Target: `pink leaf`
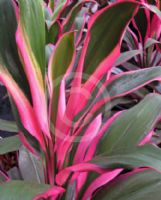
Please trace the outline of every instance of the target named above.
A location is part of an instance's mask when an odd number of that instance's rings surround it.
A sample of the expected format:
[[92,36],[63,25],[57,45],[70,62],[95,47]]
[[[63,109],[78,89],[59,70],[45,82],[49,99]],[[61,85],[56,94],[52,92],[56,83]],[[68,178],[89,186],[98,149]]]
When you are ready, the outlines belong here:
[[83,200],[91,199],[91,197],[94,191],[97,190],[97,189],[111,181],[113,179],[123,171],[123,169],[116,169],[105,173],[101,175],[92,182],[92,183],[87,189],[82,199]]
[[60,194],[61,196],[65,191],[63,188],[55,186],[52,187],[52,188],[45,192],[41,194],[40,194],[33,198],[33,200],[39,200],[43,198],[46,198],[44,199],[51,197],[51,200],[56,200]]
[[105,170],[100,168],[100,167],[94,164],[88,163],[79,163],[81,164],[74,165],[66,168],[58,173],[56,177],[56,181],[58,185],[62,185],[65,184],[65,183],[72,172],[87,172],[91,171],[99,173],[103,173]]
[[33,136],[38,140],[41,145],[41,146],[44,150],[44,143],[42,133],[39,126],[35,113],[27,98],[26,98],[24,94],[21,90],[16,83],[8,73],[2,69],[0,69],[0,81],[4,84],[11,95],[18,109],[18,110],[22,123],[24,126],[30,133]]
[[32,98],[34,109],[36,115],[39,123],[39,125],[45,134],[50,138],[49,125],[48,121],[47,108],[47,104],[45,95],[45,91],[42,74],[41,75],[41,71],[29,45],[27,43],[25,39],[27,37],[23,31],[21,26],[19,23],[18,29],[16,35],[16,40],[19,50],[20,55],[23,63],[24,63],[24,69],[29,82]]
[[74,159],[74,164],[76,164],[87,160],[84,160],[87,149],[91,147],[90,146],[91,143],[94,139],[98,133],[99,130],[102,123],[102,118],[101,114],[97,116],[91,123],[88,127],[83,136],[78,146]]

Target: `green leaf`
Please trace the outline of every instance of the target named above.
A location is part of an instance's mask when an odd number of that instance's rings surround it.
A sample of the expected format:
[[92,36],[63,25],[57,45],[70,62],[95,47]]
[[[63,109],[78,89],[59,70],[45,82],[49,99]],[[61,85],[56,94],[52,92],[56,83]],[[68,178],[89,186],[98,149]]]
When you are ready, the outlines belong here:
[[102,139],[99,144],[99,149],[98,147],[97,155],[105,152],[109,154],[114,153],[119,152],[120,149],[125,149],[129,148],[129,149],[135,146],[155,127],[155,123],[160,119],[161,113],[161,95],[154,94],[150,94],[145,97],[139,104],[121,114],[111,125],[105,133]]
[[111,154],[111,153],[107,154],[105,153],[99,156],[97,156],[89,162],[99,165],[103,168],[110,169],[121,168],[128,169],[132,169],[140,167],[150,167],[155,169],[159,171],[161,171],[161,149],[157,147],[148,144],[146,145],[134,148],[127,148],[127,149],[123,147],[118,150],[120,151],[115,153],[115,152]]
[[51,187],[48,185],[35,183],[22,181],[9,181],[11,182],[4,183],[0,185],[0,198],[4,200],[31,200],[38,194],[40,194],[44,192]]
[[144,42],[147,32],[148,24],[149,23],[147,18],[145,9],[141,8],[137,13],[135,17],[135,23],[138,29],[141,36],[141,38],[143,41]]
[[13,5],[13,2],[10,0],[0,0],[0,48],[0,65],[7,69],[18,84],[28,97],[30,97],[30,94],[28,84],[23,68],[19,59],[19,57],[15,39],[15,35],[17,27],[17,23]]
[[47,35],[46,38],[47,36],[47,41],[45,42],[50,43],[54,43],[55,44],[57,40],[58,36],[60,29],[59,31],[60,27],[59,29],[59,24],[56,22],[52,24],[49,28],[48,33],[47,31]]
[[145,49],[150,47],[151,46],[155,44],[161,44],[160,42],[152,38],[148,38],[148,39],[145,44],[145,48],[144,46]]
[[52,100],[52,104],[51,121],[55,123],[57,111],[58,104],[59,90],[60,84],[62,77],[65,73],[72,61],[74,54],[75,50],[74,43],[74,33],[72,32],[65,34],[61,39],[55,49],[51,59],[50,74],[49,72],[50,80],[51,80],[54,92],[54,94]]
[[17,133],[18,132],[18,128],[15,122],[13,121],[11,121],[0,119],[0,130],[10,132],[16,132]]
[[160,188],[161,186],[161,174],[155,171],[149,169],[147,170],[143,170],[139,172],[135,172],[120,176],[120,177],[114,180],[96,194],[93,198],[93,200],[108,200],[106,199],[113,200],[150,200],[154,199],[156,200],[160,200],[161,192]]
[[81,2],[77,4],[72,8],[70,13],[69,13],[67,17],[68,17],[66,22],[63,28],[63,32],[67,32],[71,30],[72,26],[74,23],[78,14],[80,11],[84,3],[89,2],[87,1],[83,2]]
[[[125,94],[129,94],[143,86],[148,84],[150,82],[158,79],[159,80],[161,76],[161,68],[159,65],[158,67],[154,67],[141,70],[137,70],[126,73],[119,74],[115,76],[116,77],[110,81],[112,82],[106,82],[108,83],[107,86],[103,85],[105,81],[103,79],[98,82],[100,83],[96,85],[98,86],[92,91],[91,96],[91,97],[82,111],[75,117],[75,121],[76,121],[86,112],[87,112],[90,107],[101,100],[103,100],[110,97],[112,98],[112,101],[117,98],[120,97],[125,96]],[[107,107],[107,101],[105,101],[103,106],[100,108],[99,109],[104,112],[106,110],[105,107]],[[98,97],[95,96],[99,93],[98,92],[100,87],[102,87],[102,84],[104,88]]]
[[120,57],[117,59],[114,65],[115,66],[121,65],[122,64],[127,61],[131,59],[137,55],[141,53],[141,50],[133,50],[129,51],[121,53]]
[[116,76],[116,78],[110,83],[109,83],[105,89],[104,94],[105,92],[112,97],[121,96],[125,94],[125,93],[129,93],[140,88],[141,86],[146,85],[150,82],[151,82],[158,79],[159,80],[161,76],[161,67],[159,66],[157,67],[153,67],[141,70],[137,70],[129,72],[130,73],[125,73],[121,75]]
[[27,40],[28,45],[30,45],[33,53],[41,69],[43,75],[45,72],[45,19],[43,5],[43,1],[41,0],[35,0],[37,1],[29,0],[19,0],[20,8],[20,18],[21,26],[25,35],[25,39]]
[[53,6],[55,7],[54,12],[52,17],[53,21],[55,21],[57,17],[58,17],[64,6],[66,2],[66,0],[61,0],[57,1],[57,3]]
[[0,155],[2,155],[10,152],[17,151],[18,151],[20,147],[22,144],[18,136],[12,136],[10,137],[5,138],[1,139],[0,140]]
[[121,37],[124,29],[129,21],[132,17],[136,8],[137,4],[136,3],[128,2],[122,2],[110,7],[97,17],[90,31],[90,39],[87,50],[84,65],[85,73],[90,74],[94,73],[93,72],[98,66],[114,49],[119,43]]
[[18,162],[19,166],[19,169],[23,178],[23,180],[27,181],[31,181],[40,183],[44,183],[43,168],[42,164],[38,158],[27,150],[23,145],[19,150],[19,158]]
[[50,73],[51,78],[53,81],[60,77],[60,76],[64,75],[64,74],[68,68],[72,60],[74,53],[75,48],[74,45],[74,33],[72,32],[70,33],[68,33],[63,36],[56,47],[55,48],[53,56],[52,54],[51,63],[51,75]]

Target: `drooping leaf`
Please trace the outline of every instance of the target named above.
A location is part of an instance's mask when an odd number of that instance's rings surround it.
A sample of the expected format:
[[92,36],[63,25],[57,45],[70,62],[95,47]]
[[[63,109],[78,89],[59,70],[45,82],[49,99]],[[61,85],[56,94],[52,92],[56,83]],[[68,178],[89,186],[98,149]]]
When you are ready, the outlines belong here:
[[[135,70],[130,72],[122,73],[119,74],[112,77],[111,79],[104,83],[104,81],[100,80],[97,86],[90,95],[90,97],[88,101],[87,101],[85,105],[81,102],[80,103],[78,110],[80,110],[80,111],[76,117],[75,115],[75,120],[78,120],[83,114],[87,112],[89,108],[93,107],[91,112],[95,112],[97,110],[101,109],[105,110],[105,108],[103,108],[107,105],[107,101],[108,102],[119,97],[124,96],[131,93],[155,80],[160,80],[161,74],[161,67],[157,66],[159,67],[155,67],[139,70]],[[102,88],[102,92],[98,95],[99,89]],[[98,104],[95,103],[98,102]]]
[[115,66],[116,66],[120,65],[129,60],[135,56],[141,53],[141,51],[139,50],[133,50],[129,51],[121,53],[120,57],[117,59],[114,65]]
[[15,122],[13,121],[11,121],[0,119],[0,130],[10,132],[16,132],[17,133],[18,132],[18,128]]
[[115,76],[108,82],[107,83],[107,87],[105,88],[106,92],[112,98],[113,98],[127,94],[131,93],[131,92],[136,90],[151,82],[156,81],[158,80],[159,82],[161,75],[161,67],[160,66],[148,68],[141,70],[137,70],[129,72],[119,74]]
[[8,137],[0,139],[0,155],[2,155],[10,152],[17,151],[18,151],[20,147],[22,144],[18,136],[10,136],[12,137]]
[[100,155],[97,156],[91,161],[90,162],[98,165],[103,168],[110,169],[121,168],[128,169],[132,169],[140,167],[149,167],[154,169],[158,171],[161,171],[161,160],[160,155],[161,151],[160,148],[153,146],[149,144],[146,144],[146,145],[138,147],[130,148],[132,149],[122,147],[122,149],[120,148],[119,152],[112,154],[105,153],[99,156]]
[[144,169],[146,170],[134,171],[134,172],[123,175],[113,181],[100,191],[93,197],[93,200],[100,200],[98,199],[105,200],[109,199],[112,200],[152,200],[150,199],[160,200],[161,190],[160,191],[161,181],[161,174],[155,171],[151,170]]
[[160,119],[161,107],[161,96],[156,94],[150,94],[145,97],[141,102],[132,108],[125,112],[120,115],[111,125],[107,130],[99,144],[99,148],[97,150],[97,154],[108,152],[107,153],[119,152],[120,149],[127,148],[131,148],[134,146],[138,145],[141,140],[142,139],[155,127],[155,123]]
[[50,188],[50,186],[48,185],[35,183],[22,181],[12,181],[5,183],[1,184],[0,189],[0,194],[1,194],[0,198],[4,200],[19,200],[17,199],[29,200],[33,199],[37,194],[40,194],[44,192]]

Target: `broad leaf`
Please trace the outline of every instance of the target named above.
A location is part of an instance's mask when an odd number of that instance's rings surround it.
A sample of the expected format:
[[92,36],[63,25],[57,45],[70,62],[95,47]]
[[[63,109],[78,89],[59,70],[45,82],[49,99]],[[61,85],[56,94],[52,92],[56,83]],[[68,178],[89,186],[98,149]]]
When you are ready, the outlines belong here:
[[160,200],[161,192],[160,188],[161,186],[161,174],[155,171],[145,169],[147,170],[134,171],[134,172],[123,175],[113,181],[100,191],[93,197],[93,200],[108,200],[106,199],[113,200],[150,200],[154,199],[156,200]]
[[18,128],[15,122],[13,121],[11,121],[0,119],[0,130],[10,132],[16,132],[17,133],[18,132]]
[[10,152],[17,151],[18,151],[20,147],[22,144],[18,136],[12,136],[10,137],[5,138],[1,139],[0,140],[0,155],[2,155]]
[[[128,1],[126,2],[121,2],[114,4],[111,6],[105,8],[95,14],[93,18],[91,18],[90,25],[90,29],[87,37],[89,41],[85,58],[84,67],[84,72],[88,74],[92,74],[93,72],[98,66],[102,61],[105,61],[106,57],[115,50],[116,51],[115,47],[118,47],[123,31],[125,28],[127,24],[134,14],[135,10],[136,10],[137,4],[133,2]],[[113,62],[116,58],[113,57]]]
[[115,152],[115,153],[120,151],[120,149],[127,148],[131,148],[134,146],[138,145],[141,140],[155,127],[155,123],[160,119],[161,115],[161,96],[156,94],[150,94],[145,97],[139,104],[121,114],[111,125],[105,133],[102,139],[99,144],[99,148],[97,150],[97,154],[104,153],[106,152],[111,154]]
[[4,183],[0,185],[0,198],[4,200],[19,200],[21,199],[26,200],[30,200],[34,198],[37,194],[40,194],[44,192],[51,187],[48,185],[35,183],[22,181],[12,181],[10,182]]
[[161,149],[159,148],[148,144],[148,145],[143,146],[129,149],[120,148],[119,152],[111,154],[110,153],[106,155],[106,153],[105,153],[102,155],[96,157],[91,161],[90,162],[98,165],[103,168],[110,169],[120,168],[131,169],[141,167],[148,167],[161,171],[161,159],[160,155],[161,153]]
[[52,84],[52,81],[54,85],[54,81],[58,78],[61,78],[65,73],[72,61],[75,49],[74,44],[74,33],[68,33],[64,35],[63,36],[60,40],[56,46],[50,59],[49,68],[49,77]]
[[[158,67],[154,67],[140,70],[135,70],[130,72],[122,73],[119,74],[114,76],[110,80],[106,82],[102,80],[101,79],[98,85],[97,83],[97,86],[93,91],[91,94],[89,99],[85,106],[80,104],[78,109],[80,110],[79,114],[75,117],[75,121],[76,121],[85,113],[86,113],[91,106],[95,107],[95,111],[100,109],[101,110],[105,111],[105,107],[107,106],[107,102],[117,98],[120,97],[124,96],[131,93],[155,80],[160,80],[161,74],[161,68],[159,65]],[[99,90],[102,86],[102,90],[103,89],[99,95],[98,94]],[[102,104],[99,104],[100,100]],[[94,103],[98,102],[98,104],[98,105]]]
[[151,82],[156,81],[158,80],[159,82],[161,75],[161,67],[159,66],[155,67],[153,67],[141,70],[137,70],[129,72],[119,74],[113,77],[110,81],[111,82],[106,82],[108,83],[106,89],[105,87],[105,92],[112,98],[116,98],[116,97],[131,93],[131,92],[136,90]]

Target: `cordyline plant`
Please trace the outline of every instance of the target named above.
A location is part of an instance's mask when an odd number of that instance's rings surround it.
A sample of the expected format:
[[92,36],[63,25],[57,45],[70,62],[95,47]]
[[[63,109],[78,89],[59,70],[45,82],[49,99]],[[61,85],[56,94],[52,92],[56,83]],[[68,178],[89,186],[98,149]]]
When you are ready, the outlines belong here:
[[[0,199],[6,200],[57,199],[75,200],[104,199],[122,200],[133,199],[152,199],[159,200],[161,193],[160,187],[161,183],[161,150],[150,141],[157,123],[161,117],[161,96],[157,94],[149,94],[139,103],[131,109],[113,113],[111,109],[122,102],[122,97],[129,94],[154,81],[161,81],[161,66],[155,66],[145,69],[139,69],[114,75],[112,73],[112,68],[119,56],[121,41],[128,25],[134,18],[142,7],[149,9],[154,13],[154,8],[144,2],[130,0],[118,1],[95,12],[88,21],[89,10],[94,1],[81,1],[76,4],[69,1],[51,1],[47,4],[40,0],[21,0],[17,2],[10,0],[0,0],[0,81],[4,84],[8,91],[19,132],[17,136],[1,140],[0,153],[4,154],[15,150],[19,147],[18,136],[23,145],[17,153],[20,175],[20,180],[15,180],[10,172],[0,169]],[[30,155],[30,164],[26,165],[27,155]],[[35,174],[30,175],[33,168]]]

